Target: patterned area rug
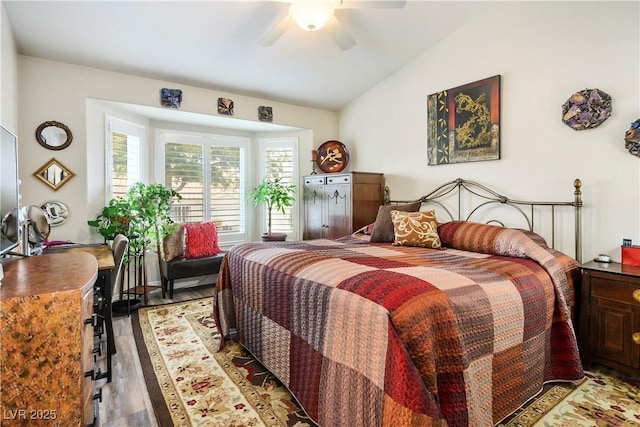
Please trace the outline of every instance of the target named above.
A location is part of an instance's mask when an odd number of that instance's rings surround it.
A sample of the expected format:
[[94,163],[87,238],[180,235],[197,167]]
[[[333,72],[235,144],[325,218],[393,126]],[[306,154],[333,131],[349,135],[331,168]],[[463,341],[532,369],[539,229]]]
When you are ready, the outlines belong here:
[[227,427],[264,426],[315,426],[285,387],[241,346],[234,342],[228,342],[221,352],[217,352],[219,337],[212,318],[213,298],[205,298],[186,302],[140,308],[132,317],[132,325],[145,380],[159,426],[223,426]]
[[[241,346],[233,342],[227,343],[221,352],[217,352],[219,337],[211,316],[213,304],[212,297],[196,300],[142,308],[132,316],[132,324],[149,394],[160,426],[221,426],[230,427],[253,426],[315,426],[285,387]],[[566,383],[548,386],[536,399],[498,425],[504,427],[559,426],[640,426],[640,378],[632,378],[604,369],[588,372],[586,379],[578,384]]]

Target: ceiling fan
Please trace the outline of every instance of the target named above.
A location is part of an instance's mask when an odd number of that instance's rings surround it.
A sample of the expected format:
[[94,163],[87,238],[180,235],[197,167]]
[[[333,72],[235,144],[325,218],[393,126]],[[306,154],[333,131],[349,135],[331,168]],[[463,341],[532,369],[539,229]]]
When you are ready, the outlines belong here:
[[335,17],[333,12],[337,9],[387,8],[403,8],[407,0],[373,0],[369,1],[363,0],[275,0],[290,3],[287,16],[268,31],[258,43],[262,46],[271,46],[290,28],[295,24],[307,31],[316,31],[325,28],[341,50],[348,50],[356,45],[356,41]]

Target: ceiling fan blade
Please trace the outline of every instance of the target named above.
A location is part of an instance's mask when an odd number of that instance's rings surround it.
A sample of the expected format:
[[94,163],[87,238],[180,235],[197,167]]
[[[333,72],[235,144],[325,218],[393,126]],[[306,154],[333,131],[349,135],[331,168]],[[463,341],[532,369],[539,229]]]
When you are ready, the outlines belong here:
[[406,0],[339,0],[339,4],[335,8],[350,9],[375,8],[398,9],[403,8],[406,4]]
[[267,47],[272,45],[291,27],[294,22],[288,15],[267,32],[259,41],[259,45]]
[[335,17],[332,17],[327,24],[325,28],[328,31],[332,38],[342,51],[347,50],[356,45],[356,41],[349,33],[340,23]]

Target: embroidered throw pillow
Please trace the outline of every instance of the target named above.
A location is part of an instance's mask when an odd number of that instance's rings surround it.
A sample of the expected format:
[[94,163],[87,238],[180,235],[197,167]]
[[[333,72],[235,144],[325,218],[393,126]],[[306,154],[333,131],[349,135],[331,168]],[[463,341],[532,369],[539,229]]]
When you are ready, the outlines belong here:
[[164,260],[169,261],[175,258],[184,254],[184,233],[185,233],[183,225],[179,225],[174,231],[165,236],[163,240],[163,244]]
[[196,258],[214,255],[220,252],[216,227],[213,222],[205,222],[201,223],[189,223],[184,225],[185,231],[185,258]]
[[394,243],[394,226],[392,222],[390,212],[394,210],[409,212],[416,212],[420,210],[421,202],[412,203],[403,205],[396,205],[380,206],[378,212],[371,234],[370,242],[375,243]]
[[437,228],[436,216],[434,211],[408,212],[393,210],[390,212],[394,229],[395,238],[393,243],[394,245],[413,246],[432,248],[436,249],[441,248],[441,243]]

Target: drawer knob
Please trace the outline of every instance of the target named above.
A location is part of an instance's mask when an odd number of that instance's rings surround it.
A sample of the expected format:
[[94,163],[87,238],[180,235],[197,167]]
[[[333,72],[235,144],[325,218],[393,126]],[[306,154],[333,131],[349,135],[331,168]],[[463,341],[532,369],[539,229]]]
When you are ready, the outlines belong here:
[[640,332],[637,332],[632,335],[632,339],[634,343],[640,345]]
[[640,289],[635,289],[632,294],[635,301],[639,303],[640,303]]

